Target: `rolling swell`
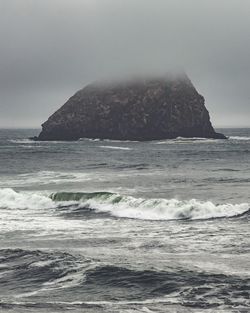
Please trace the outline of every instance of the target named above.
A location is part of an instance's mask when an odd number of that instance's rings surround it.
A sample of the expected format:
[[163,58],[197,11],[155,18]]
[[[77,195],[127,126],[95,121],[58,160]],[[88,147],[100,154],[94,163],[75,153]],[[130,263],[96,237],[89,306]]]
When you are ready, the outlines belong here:
[[39,302],[45,297],[51,296],[55,302],[64,301],[65,296],[71,301],[94,301],[98,302],[107,301],[113,302],[124,301],[144,301],[150,299],[160,299],[167,303],[181,304],[186,306],[204,308],[227,306],[239,307],[243,305],[249,305],[248,291],[250,286],[250,280],[238,277],[179,269],[172,269],[168,271],[146,270],[138,270],[133,268],[119,267],[113,265],[94,263],[80,255],[74,256],[68,253],[43,251],[37,250],[33,251],[18,249],[1,249],[0,254],[0,263],[1,267],[0,284],[1,294],[4,298],[13,293],[21,302],[34,299]]
[[194,220],[201,219],[228,218],[242,216],[247,216],[249,212],[249,203],[235,204],[215,204],[209,201],[205,202],[199,201],[195,199],[185,201],[181,201],[176,199],[150,199],[136,198],[129,196],[123,196],[118,194],[107,192],[81,193],[70,193],[65,192],[61,193],[56,193],[51,195],[51,199],[59,203],[62,201],[77,201],[78,205],[73,208],[70,213],[84,214],[93,209],[96,213],[108,213],[112,216],[122,218],[127,218],[149,220]]
[[140,300],[152,298],[165,297],[166,302],[181,303],[187,306],[200,307],[214,307],[222,305],[232,305],[236,307],[242,304],[249,304],[248,293],[247,291],[250,286],[250,279],[241,280],[241,278],[219,274],[211,274],[200,272],[196,272],[184,270],[170,271],[169,272],[148,270],[142,271],[133,270],[121,267],[109,266],[103,266],[89,271],[85,281],[85,285],[92,286],[99,293],[105,293],[112,300],[121,300],[125,299],[130,300]]
[[15,293],[27,294],[36,292],[45,285],[58,288],[76,283],[75,273],[80,271],[89,266],[90,261],[81,257],[80,259],[68,253],[58,251],[54,252],[35,250],[11,249],[0,249],[0,285],[1,295],[8,295],[12,293],[17,294]]

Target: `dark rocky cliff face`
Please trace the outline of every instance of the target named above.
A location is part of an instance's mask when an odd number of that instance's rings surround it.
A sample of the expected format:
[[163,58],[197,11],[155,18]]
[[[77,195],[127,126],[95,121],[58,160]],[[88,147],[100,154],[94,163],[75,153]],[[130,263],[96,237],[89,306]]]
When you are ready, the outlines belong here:
[[91,84],[79,91],[74,95],[42,125],[42,131],[37,139],[40,140],[76,140],[80,138],[92,138],[126,140],[137,140],[141,141],[145,140],[168,139],[179,137],[195,137],[214,138],[225,139],[224,135],[216,133],[211,124],[209,114],[204,104],[204,99],[196,90],[186,75],[182,75],[178,77],[170,76],[166,78],[156,79],[143,79],[129,82],[113,84]]

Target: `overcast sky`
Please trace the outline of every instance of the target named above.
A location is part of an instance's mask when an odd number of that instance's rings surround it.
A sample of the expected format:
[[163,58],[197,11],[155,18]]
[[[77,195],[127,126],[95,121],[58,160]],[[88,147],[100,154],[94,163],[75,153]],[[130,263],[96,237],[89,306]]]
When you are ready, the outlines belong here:
[[250,0],[0,0],[0,127],[38,127],[75,92],[88,83],[101,78],[107,78],[143,71],[163,72],[169,68],[176,67],[185,69],[197,89],[206,98],[206,105],[210,113],[213,124],[217,127],[229,126],[250,127]]

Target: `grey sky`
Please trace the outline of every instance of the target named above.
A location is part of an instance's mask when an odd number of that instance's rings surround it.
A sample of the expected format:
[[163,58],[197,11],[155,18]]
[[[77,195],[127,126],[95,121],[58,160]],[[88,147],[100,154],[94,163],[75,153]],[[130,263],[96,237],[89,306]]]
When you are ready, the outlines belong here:
[[94,80],[144,71],[161,72],[176,66],[185,69],[199,92],[204,95],[214,126],[250,126],[250,0],[244,0],[0,0],[0,127],[38,127],[76,91]]

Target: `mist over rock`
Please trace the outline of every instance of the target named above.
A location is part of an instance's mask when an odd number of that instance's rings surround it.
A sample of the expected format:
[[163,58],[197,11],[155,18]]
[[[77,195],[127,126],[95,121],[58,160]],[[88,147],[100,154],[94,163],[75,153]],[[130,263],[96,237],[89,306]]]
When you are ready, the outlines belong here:
[[57,111],[42,125],[42,131],[36,140],[76,140],[80,138],[94,138],[120,140],[135,140],[142,141],[151,140],[170,139],[178,137],[196,137],[222,139],[227,138],[223,135],[215,132],[210,121],[209,114],[204,104],[204,98],[197,91],[186,74],[176,75],[171,75],[173,74],[158,78],[142,78],[113,83],[107,82],[90,84],[77,92]]

